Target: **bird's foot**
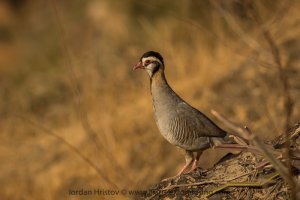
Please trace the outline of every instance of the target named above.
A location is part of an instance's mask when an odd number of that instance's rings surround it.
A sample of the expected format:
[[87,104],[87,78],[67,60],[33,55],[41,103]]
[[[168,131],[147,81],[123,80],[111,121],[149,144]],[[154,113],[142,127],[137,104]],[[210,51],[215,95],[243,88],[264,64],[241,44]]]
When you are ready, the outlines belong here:
[[189,162],[185,164],[187,165],[183,165],[185,166],[179,171],[177,175],[167,178],[166,178],[161,181],[168,181],[168,180],[177,178],[181,175],[187,172],[189,172],[192,170],[188,170],[191,166],[192,160]]
[[163,179],[162,182],[169,181],[173,179],[175,179],[179,177],[181,175],[176,175],[171,177],[165,178]]

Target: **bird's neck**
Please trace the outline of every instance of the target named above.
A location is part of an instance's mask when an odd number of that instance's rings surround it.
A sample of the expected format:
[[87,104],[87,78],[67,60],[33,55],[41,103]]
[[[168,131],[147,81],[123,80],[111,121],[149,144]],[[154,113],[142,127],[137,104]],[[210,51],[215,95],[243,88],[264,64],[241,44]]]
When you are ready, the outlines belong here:
[[170,87],[165,77],[165,75],[163,71],[160,70],[156,72],[150,79],[151,92],[154,88],[154,90],[159,88],[161,89],[165,88],[169,88]]
[[169,85],[165,77],[164,72],[159,70],[157,73],[155,73],[151,79],[151,93],[154,106],[155,107],[157,108],[162,106],[164,107],[168,105],[168,106],[175,105],[178,101],[180,98],[172,89]]

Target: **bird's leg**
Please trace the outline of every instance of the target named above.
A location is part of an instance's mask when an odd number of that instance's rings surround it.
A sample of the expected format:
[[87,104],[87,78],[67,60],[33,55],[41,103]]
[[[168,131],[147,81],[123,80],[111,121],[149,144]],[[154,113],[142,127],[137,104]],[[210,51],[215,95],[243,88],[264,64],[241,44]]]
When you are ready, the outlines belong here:
[[182,169],[181,169],[177,175],[178,176],[182,174],[183,173],[188,169],[195,159],[193,153],[193,152],[186,150],[185,157],[186,163]]
[[187,170],[191,165],[195,159],[193,153],[193,152],[186,150],[185,155],[186,164],[184,166],[178,173],[176,176],[171,177],[163,179],[162,181],[167,181],[171,179],[173,179],[179,176]]
[[191,170],[191,171],[195,170],[198,166],[199,160],[203,152],[202,151],[198,151],[196,155],[196,159],[195,157]]

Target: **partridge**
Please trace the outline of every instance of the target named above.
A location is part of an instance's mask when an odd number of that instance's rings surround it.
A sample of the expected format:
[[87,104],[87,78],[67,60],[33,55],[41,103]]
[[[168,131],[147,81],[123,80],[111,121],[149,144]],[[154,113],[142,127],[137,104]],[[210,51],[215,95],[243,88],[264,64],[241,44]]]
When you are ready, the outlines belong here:
[[219,127],[205,115],[190,105],[175,93],[168,83],[164,74],[165,67],[163,57],[158,52],[150,51],[143,54],[138,63],[133,68],[133,70],[140,69],[144,69],[148,74],[150,78],[151,93],[154,111],[155,120],[159,130],[162,135],[168,142],[185,150],[185,155],[186,163],[177,175],[179,175],[184,172],[193,170],[198,166],[198,162],[203,151],[211,147],[216,144],[225,143],[227,142],[223,139],[227,136],[227,133]]

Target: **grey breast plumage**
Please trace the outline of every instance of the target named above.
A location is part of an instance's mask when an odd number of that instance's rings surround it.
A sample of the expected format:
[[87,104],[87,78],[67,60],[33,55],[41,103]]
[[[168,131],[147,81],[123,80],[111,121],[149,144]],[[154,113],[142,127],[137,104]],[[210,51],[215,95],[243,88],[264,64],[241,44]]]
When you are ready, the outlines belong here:
[[208,148],[210,144],[210,138],[215,138],[213,137],[222,138],[226,136],[226,132],[221,129],[203,114],[199,111],[191,106],[179,97],[171,88],[167,82],[163,73],[161,76],[157,77],[151,81],[151,92],[156,122],[159,129],[161,133],[170,143],[185,149],[193,151],[200,150]]

